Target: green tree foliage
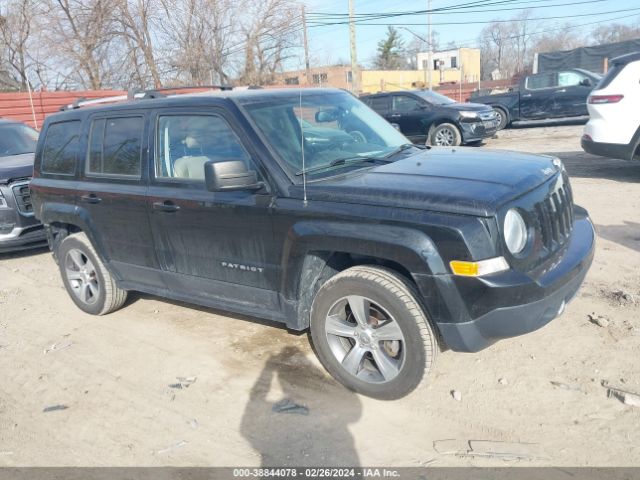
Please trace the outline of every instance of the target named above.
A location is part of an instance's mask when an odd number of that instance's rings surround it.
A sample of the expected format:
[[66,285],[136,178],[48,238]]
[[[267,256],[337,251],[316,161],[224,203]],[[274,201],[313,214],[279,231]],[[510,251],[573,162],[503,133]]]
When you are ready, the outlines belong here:
[[404,46],[404,41],[401,37],[397,29],[390,26],[388,29],[386,38],[378,42],[377,55],[375,62],[375,68],[381,70],[399,70],[406,67],[406,54]]

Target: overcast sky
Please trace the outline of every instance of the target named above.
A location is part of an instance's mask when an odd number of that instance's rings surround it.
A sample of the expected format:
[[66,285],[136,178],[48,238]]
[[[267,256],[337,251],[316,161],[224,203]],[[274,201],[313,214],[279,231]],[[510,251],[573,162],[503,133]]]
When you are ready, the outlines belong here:
[[[485,24],[445,25],[437,25],[438,23],[455,22],[486,22],[496,19],[508,19],[517,14],[518,10],[486,11],[510,8],[531,8],[533,17],[563,17],[559,19],[541,20],[542,29],[548,30],[568,22],[579,24],[584,24],[612,19],[616,22],[629,23],[637,21],[640,15],[640,3],[634,0],[488,0],[480,6],[468,9],[474,12],[438,14],[433,14],[434,31],[438,31],[440,44],[443,48],[450,42],[465,46],[475,46],[476,40]],[[309,27],[309,41],[313,64],[320,65],[336,62],[340,60],[349,61],[349,34],[347,25]],[[427,0],[414,1],[410,0],[355,0],[356,14],[423,10],[427,10]],[[385,36],[387,26],[373,26],[357,25],[357,42],[359,63],[369,64],[375,56],[378,41]],[[307,12],[348,13],[348,0],[305,0]],[[375,21],[378,23],[388,23],[403,24],[420,36],[427,37],[427,16],[423,14]],[[469,3],[473,0],[433,0],[433,9]],[[631,9],[635,8],[636,12],[621,12],[578,17],[580,15]],[[400,30],[407,44],[413,36],[406,31]],[[584,32],[599,25],[589,25],[576,30]],[[484,4],[502,1],[502,4],[489,6]]]

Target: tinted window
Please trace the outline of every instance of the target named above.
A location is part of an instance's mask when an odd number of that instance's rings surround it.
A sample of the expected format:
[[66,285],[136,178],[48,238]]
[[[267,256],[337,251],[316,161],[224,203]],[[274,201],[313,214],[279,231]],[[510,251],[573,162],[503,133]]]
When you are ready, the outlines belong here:
[[554,87],[555,85],[555,73],[544,73],[527,77],[526,84],[526,88],[531,89],[540,89]]
[[607,87],[618,75],[624,68],[627,64],[614,63],[609,69],[604,76],[599,82],[595,89],[603,89]]
[[393,96],[393,110],[399,112],[411,112],[416,110],[420,108],[420,103],[417,99],[404,95],[399,96]]
[[75,173],[81,124],[81,121],[68,121],[70,122],[55,123],[51,124],[47,130],[44,146],[42,152],[42,162],[41,169],[43,173],[59,174],[64,175],[72,175]]
[[16,155],[35,152],[38,136],[38,132],[25,125],[12,124],[8,125],[0,125],[0,157]]
[[368,106],[377,112],[381,114],[387,113],[388,107],[388,97],[384,96],[380,97],[375,97],[367,98],[363,99]]
[[226,121],[222,117],[211,115],[176,115],[174,116],[160,116],[158,124],[158,153],[156,163],[156,176],[168,178],[204,180],[204,163],[209,162],[219,162],[233,160],[243,160],[249,169],[254,169],[249,156],[244,149],[236,135]]
[[140,117],[121,117],[96,120],[92,122],[89,143],[87,173],[102,175],[109,175],[140,176],[141,147],[144,124],[144,119]]

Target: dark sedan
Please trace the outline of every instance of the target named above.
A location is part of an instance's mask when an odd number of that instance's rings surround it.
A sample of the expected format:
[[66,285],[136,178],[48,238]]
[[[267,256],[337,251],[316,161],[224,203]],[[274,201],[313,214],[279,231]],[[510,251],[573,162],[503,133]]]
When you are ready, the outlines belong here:
[[415,90],[411,91],[381,93],[364,96],[361,100],[391,123],[413,142],[439,146],[454,146],[465,144],[479,143],[484,139],[492,136],[496,133],[498,125],[497,115],[492,108],[485,105],[469,103],[459,103],[445,96],[429,90]]

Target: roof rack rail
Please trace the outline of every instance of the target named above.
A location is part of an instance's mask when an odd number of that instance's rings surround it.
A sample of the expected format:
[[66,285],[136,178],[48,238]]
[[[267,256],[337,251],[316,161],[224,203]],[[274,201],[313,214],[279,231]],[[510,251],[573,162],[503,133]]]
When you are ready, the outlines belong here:
[[168,97],[163,92],[168,92],[198,89],[218,89],[222,91],[226,91],[233,90],[233,87],[229,85],[204,85],[202,86],[192,86],[164,87],[155,89],[143,90],[129,90],[127,95],[121,95],[88,100],[84,97],[80,97],[70,104],[61,107],[59,111],[78,109],[82,107],[106,103],[110,103],[128,100],[137,100],[154,99]]

